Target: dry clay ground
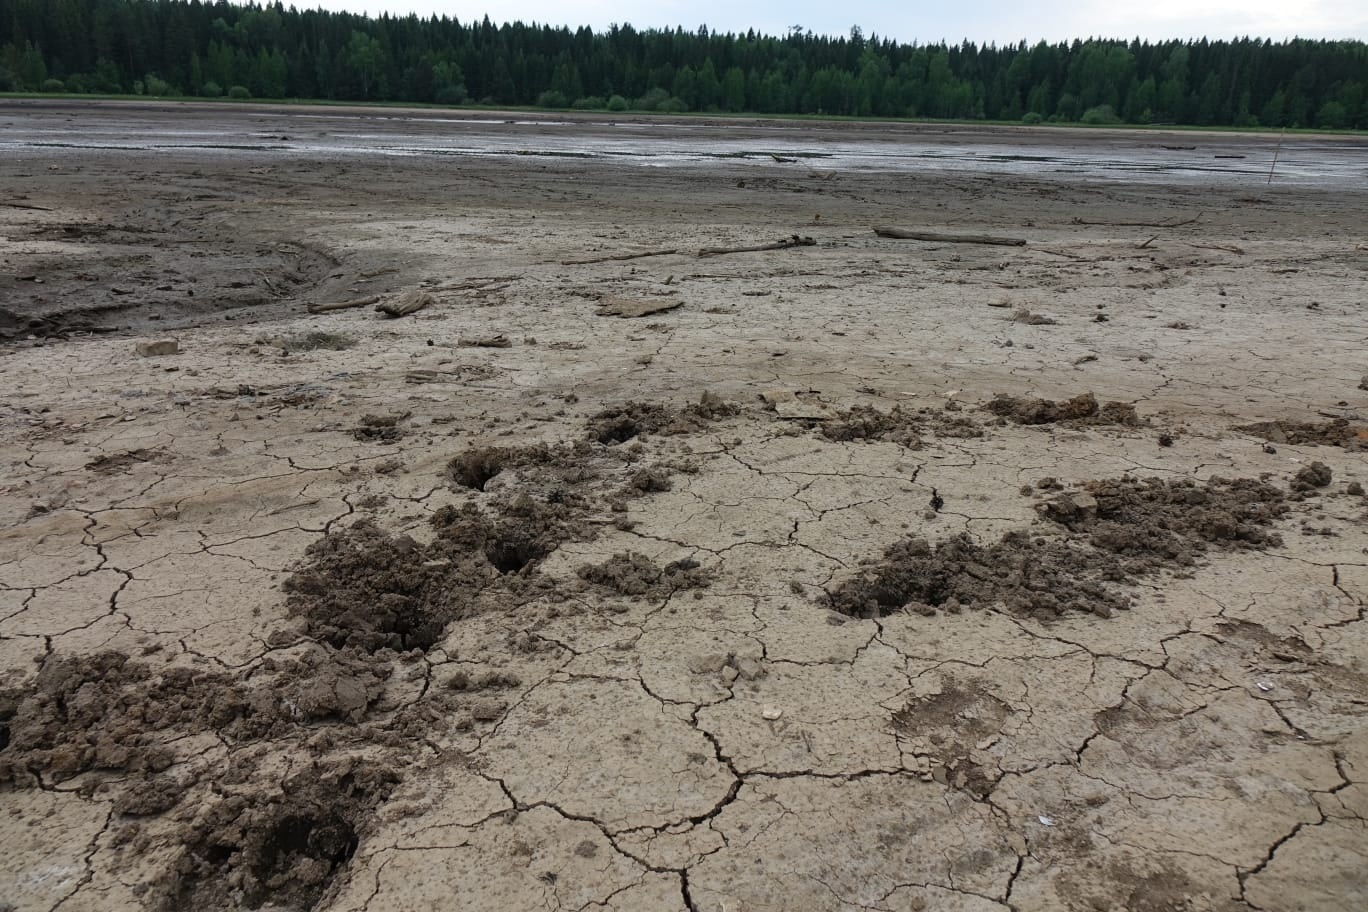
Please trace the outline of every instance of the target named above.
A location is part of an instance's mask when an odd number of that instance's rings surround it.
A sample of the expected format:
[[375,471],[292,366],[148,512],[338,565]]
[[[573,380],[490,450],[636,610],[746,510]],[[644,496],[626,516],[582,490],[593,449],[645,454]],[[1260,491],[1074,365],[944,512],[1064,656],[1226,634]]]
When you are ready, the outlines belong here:
[[[0,556],[0,907],[11,909],[634,910],[1348,910],[1368,904],[1368,552],[1363,374],[1368,373],[1363,191],[1071,183],[975,175],[836,175],[796,163],[651,170],[564,159],[385,160],[74,152],[0,160],[5,184],[42,209],[0,208],[11,338],[0,358],[3,535]],[[398,321],[363,308],[308,316],[303,303],[432,288],[435,304]],[[882,240],[874,224],[1021,236],[1020,248]],[[797,232],[816,245],[699,259],[697,247],[765,243]],[[681,307],[635,319],[596,314],[603,294]],[[134,343],[170,334],[181,354],[140,359]],[[676,255],[572,265],[566,260],[676,247]],[[72,333],[126,317],[134,332]]]

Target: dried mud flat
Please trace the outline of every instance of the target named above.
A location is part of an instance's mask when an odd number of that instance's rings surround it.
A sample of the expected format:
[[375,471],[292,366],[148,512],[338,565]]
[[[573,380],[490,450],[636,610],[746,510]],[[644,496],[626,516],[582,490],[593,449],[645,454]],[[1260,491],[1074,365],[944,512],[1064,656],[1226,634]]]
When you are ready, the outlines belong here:
[[[830,910],[1355,910],[1368,905],[1368,461],[1367,196],[1362,189],[1072,180],[1058,175],[840,173],[811,162],[721,159],[707,167],[642,167],[560,157],[306,156],[257,147],[230,152],[64,148],[0,158],[1,203],[0,486],[0,908],[16,910]],[[228,135],[426,129],[383,117],[141,111],[138,127],[219,124]],[[395,297],[417,288],[434,300],[413,315],[386,320],[368,306],[309,314],[307,305]],[[1017,247],[883,239],[872,226],[1024,238]],[[15,106],[0,120],[81,132],[83,112]],[[135,345],[173,336],[180,353],[140,358]],[[791,237],[788,247],[698,258],[699,248],[764,246]]]

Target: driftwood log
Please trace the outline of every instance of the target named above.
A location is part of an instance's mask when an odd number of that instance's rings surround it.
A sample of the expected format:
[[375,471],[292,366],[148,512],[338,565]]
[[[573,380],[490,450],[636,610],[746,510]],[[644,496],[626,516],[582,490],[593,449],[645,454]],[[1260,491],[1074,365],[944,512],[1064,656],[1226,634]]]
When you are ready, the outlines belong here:
[[1131,227],[1170,228],[1179,227],[1195,223],[1202,217],[1203,213],[1199,213],[1188,219],[1157,222],[1145,221],[1124,221],[1120,222],[1106,221],[1095,221],[1076,217],[1071,221],[1076,225],[1112,227]]
[[984,235],[960,235],[906,230],[892,227],[874,227],[874,231],[879,237],[932,242],[978,244],[1000,246],[1023,246],[1027,243],[1025,239],[1008,237]]
[[387,316],[396,318],[409,315],[435,303],[435,299],[429,292],[419,289],[411,289],[393,298],[376,305],[376,311]]
[[676,248],[612,255],[583,259],[560,261],[561,265],[584,265],[615,261],[623,261],[650,257],[670,255],[678,253]]
[[815,246],[816,242],[813,238],[793,235],[788,238],[772,243],[752,246],[732,247],[715,247],[699,249],[697,256],[701,258],[738,253],[780,250],[798,247]]
[[379,296],[371,296],[347,301],[312,304],[308,305],[307,309],[310,314],[318,314],[373,305],[380,300]]

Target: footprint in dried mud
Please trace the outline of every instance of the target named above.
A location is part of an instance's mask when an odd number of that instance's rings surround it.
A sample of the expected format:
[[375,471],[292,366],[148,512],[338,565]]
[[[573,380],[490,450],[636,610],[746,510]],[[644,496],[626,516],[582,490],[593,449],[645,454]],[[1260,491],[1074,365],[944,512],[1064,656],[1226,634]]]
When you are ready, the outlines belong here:
[[991,792],[1001,774],[996,769],[988,769],[974,762],[970,756],[984,739],[999,733],[1013,711],[1009,705],[976,686],[965,687],[948,678],[939,693],[913,699],[891,716],[892,727],[905,751],[934,760],[931,772],[934,779],[952,787],[968,791],[981,800]]
[[663,598],[677,591],[705,587],[712,582],[712,573],[691,558],[676,560],[661,567],[644,555],[632,551],[616,553],[601,564],[583,566],[576,572],[583,580],[624,595],[639,597]]
[[1131,404],[1113,401],[1100,405],[1093,393],[1088,392],[1067,400],[1050,400],[1038,398],[1019,398],[1000,394],[984,406],[985,410],[1018,424],[1035,425],[1062,423],[1075,426],[1092,425],[1117,425],[1131,427],[1141,426],[1142,422]]
[[1281,539],[1267,528],[1288,511],[1283,492],[1258,480],[1213,478],[1207,482],[1126,478],[1089,483],[1084,491],[1063,495],[1041,506],[1042,515],[1066,533],[1043,536],[1024,530],[1009,532],[997,542],[983,546],[964,533],[933,545],[920,537],[909,537],[889,547],[881,558],[829,594],[834,609],[858,617],[875,617],[906,608],[924,613],[1001,605],[1014,612],[1048,618],[1067,612],[1091,612],[1105,617],[1130,606],[1129,596],[1115,588],[1170,569],[1188,568],[1211,549],[1233,550],[1279,546]]

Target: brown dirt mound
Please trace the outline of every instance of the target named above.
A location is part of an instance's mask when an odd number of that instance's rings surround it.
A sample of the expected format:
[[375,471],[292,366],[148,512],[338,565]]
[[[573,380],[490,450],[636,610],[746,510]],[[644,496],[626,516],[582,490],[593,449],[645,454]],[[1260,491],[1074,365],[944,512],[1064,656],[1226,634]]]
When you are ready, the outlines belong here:
[[392,442],[402,439],[405,433],[405,429],[399,425],[407,415],[374,415],[368,414],[363,416],[358,427],[352,430],[353,436],[356,440],[364,442]]
[[577,572],[582,579],[622,594],[635,597],[648,596],[655,598],[665,597],[677,591],[708,586],[712,580],[712,573],[692,559],[681,559],[660,567],[646,556],[636,552],[623,552],[614,555],[601,564],[582,566]]
[[[65,780],[92,770],[156,776],[178,759],[168,742],[187,735],[211,730],[230,741],[279,735],[298,725],[328,719],[359,720],[378,696],[389,666],[315,651],[299,659],[264,664],[260,682],[247,683],[228,674],[175,667],[158,671],[113,651],[85,657],[54,657],[44,664],[32,686],[0,692],[0,782],[25,787]],[[144,799],[127,799],[126,812],[147,813]]]
[[1305,492],[1328,486],[1331,482],[1333,477],[1332,470],[1321,461],[1315,461],[1297,472],[1292,483],[1293,489],[1300,492]]
[[268,902],[275,908],[310,909],[317,903],[334,875],[350,860],[375,809],[391,794],[399,776],[386,764],[362,760],[346,760],[325,766],[317,765],[282,782],[276,795],[254,793],[229,795],[200,813],[184,837],[187,847],[155,907],[165,910],[257,908]]
[[856,406],[834,418],[819,425],[822,436],[834,441],[881,440],[894,442],[911,449],[920,449],[924,444],[922,435],[931,434],[941,437],[962,438],[976,438],[986,436],[983,428],[970,418],[936,409],[903,410],[899,405],[885,413],[869,406]]
[[1234,430],[1253,435],[1274,443],[1297,445],[1315,445],[1336,446],[1350,450],[1368,450],[1368,426],[1351,424],[1347,419],[1335,419],[1324,422],[1269,421],[1236,427]]
[[284,583],[292,612],[306,619],[309,636],[337,648],[353,648],[370,654],[385,649],[399,652],[430,649],[440,639],[447,624],[474,611],[480,599],[529,589],[536,564],[566,539],[591,535],[566,504],[541,503],[523,495],[506,507],[498,518],[491,518],[473,506],[443,508],[432,518],[437,537],[426,546],[406,535],[390,535],[365,518],[350,527],[324,536],[306,550],[305,564]]
[[1280,545],[1281,540],[1266,527],[1286,512],[1283,492],[1257,481],[1213,479],[1203,485],[1189,480],[1123,479],[1091,483],[1084,494],[1068,495],[1068,507],[1041,510],[1068,533],[1048,538],[1023,531],[1010,532],[995,543],[982,546],[963,533],[933,546],[921,537],[912,537],[891,545],[880,560],[830,593],[832,608],[857,617],[876,617],[907,607],[927,613],[1000,604],[1015,612],[1049,618],[1070,610],[1107,615],[1129,606],[1129,598],[1114,587],[1172,568],[1191,566],[1211,548],[1241,549]]
[[1113,401],[1101,405],[1090,391],[1067,400],[1049,400],[1037,398],[1019,398],[1000,394],[984,406],[985,410],[1019,424],[1034,425],[1061,423],[1076,425],[1118,425],[1132,427],[1138,426],[1142,423],[1131,404]]

